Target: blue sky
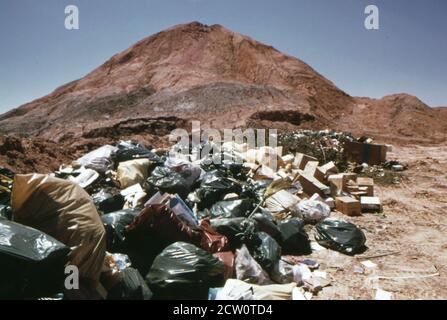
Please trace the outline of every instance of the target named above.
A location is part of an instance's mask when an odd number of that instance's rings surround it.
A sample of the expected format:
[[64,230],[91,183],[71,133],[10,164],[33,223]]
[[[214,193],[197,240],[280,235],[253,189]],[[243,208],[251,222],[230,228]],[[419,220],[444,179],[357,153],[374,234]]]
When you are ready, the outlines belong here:
[[[208,24],[221,24],[232,30],[249,36],[305,61],[347,93],[357,96],[381,97],[388,94],[406,92],[417,96],[431,106],[447,105],[447,1],[439,0],[270,0],[96,0],[0,0],[0,113],[49,93],[64,83],[80,78],[100,65],[113,55],[127,48],[142,38],[176,24],[197,21]],[[380,30],[370,32],[364,28],[364,9],[369,4],[376,4],[380,10]],[[76,4],[80,12],[80,30],[67,31],[64,26],[65,5]]]

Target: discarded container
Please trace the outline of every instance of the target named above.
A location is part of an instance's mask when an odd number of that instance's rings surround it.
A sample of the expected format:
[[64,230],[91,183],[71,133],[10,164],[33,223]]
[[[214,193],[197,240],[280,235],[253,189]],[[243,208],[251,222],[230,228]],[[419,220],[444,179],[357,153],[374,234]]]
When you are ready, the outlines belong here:
[[317,224],[315,228],[315,239],[321,246],[341,252],[349,255],[353,255],[361,252],[365,247],[366,238],[362,230],[353,224],[343,220],[328,218]]
[[207,297],[209,288],[222,286],[223,282],[224,266],[222,262],[209,253],[199,248],[192,244],[181,242],[177,242],[164,249],[162,253],[156,257],[148,274],[146,277],[146,281],[157,299],[206,299]]

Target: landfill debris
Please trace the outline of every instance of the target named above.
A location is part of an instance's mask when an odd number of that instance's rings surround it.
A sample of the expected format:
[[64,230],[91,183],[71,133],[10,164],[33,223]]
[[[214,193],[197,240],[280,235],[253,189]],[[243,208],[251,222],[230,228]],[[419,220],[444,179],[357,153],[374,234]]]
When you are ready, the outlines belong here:
[[[327,270],[319,270],[321,262],[304,256],[329,249],[353,256],[365,250],[366,236],[359,227],[347,221],[331,218],[336,210],[349,217],[382,210],[380,199],[374,193],[375,182],[390,177],[400,179],[406,166],[396,161],[385,161],[383,147],[366,138],[358,139],[347,133],[303,130],[279,136],[280,148],[263,147],[251,149],[244,143],[225,143],[221,146],[211,142],[201,144],[198,151],[211,147],[222,153],[205,155],[200,159],[195,158],[194,149],[188,150],[189,154],[173,153],[174,149],[152,150],[135,141],[121,141],[116,146],[105,145],[82,156],[68,165],[64,164],[52,174],[17,175],[0,167],[0,265],[17,270],[5,273],[15,277],[0,278],[0,298],[8,293],[18,297],[42,299],[167,299],[229,299],[240,300],[283,299],[310,300],[332,282],[333,275]],[[71,292],[63,289],[61,267],[67,263],[79,266],[82,290]],[[356,265],[353,272],[363,274],[366,269],[375,269],[375,264],[363,257],[360,265]],[[42,241],[45,252],[33,253],[38,247],[26,247],[34,241]],[[211,161],[223,155],[230,156],[219,162]],[[27,267],[32,261],[33,269]],[[12,291],[11,282],[17,290]],[[308,238],[313,233],[315,240]]]

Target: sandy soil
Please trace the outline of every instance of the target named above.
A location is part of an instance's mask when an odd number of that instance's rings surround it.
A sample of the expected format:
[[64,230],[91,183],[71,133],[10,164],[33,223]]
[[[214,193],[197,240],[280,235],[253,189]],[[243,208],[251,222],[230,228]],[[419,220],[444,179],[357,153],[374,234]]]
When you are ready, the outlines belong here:
[[[447,223],[445,219],[447,212],[447,146],[439,147],[416,146],[395,147],[389,158],[398,159],[410,166],[406,174],[409,179],[396,186],[376,186],[375,192],[381,199],[384,206],[384,215],[368,214],[355,218],[343,217],[363,228],[367,239],[368,250],[358,257],[349,257],[330,250],[315,251],[312,255],[321,265],[320,270],[327,272],[332,285],[323,289],[316,299],[373,299],[377,288],[391,292],[394,299],[447,299]],[[361,266],[361,261],[371,260],[378,267],[370,269]],[[370,257],[381,254],[390,254],[382,257]]]

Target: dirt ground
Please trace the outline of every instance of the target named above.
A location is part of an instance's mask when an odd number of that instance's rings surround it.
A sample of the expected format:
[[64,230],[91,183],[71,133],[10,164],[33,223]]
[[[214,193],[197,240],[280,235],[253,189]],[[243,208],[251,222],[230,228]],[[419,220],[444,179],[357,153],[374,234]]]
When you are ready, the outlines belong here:
[[[447,214],[447,146],[427,147],[415,145],[413,146],[399,147],[395,146],[388,159],[397,159],[409,165],[409,169],[406,173],[408,179],[398,185],[392,186],[376,186],[375,192],[381,199],[384,206],[383,215],[369,214],[354,218],[343,216],[348,220],[360,226],[366,234],[368,250],[357,257],[346,256],[334,251],[324,249],[314,252],[311,257],[320,262],[320,271],[326,271],[331,284],[320,292],[316,299],[374,299],[378,287],[392,293],[392,299],[447,299],[447,223],[445,218]],[[369,269],[363,266],[360,262],[369,260],[378,266]],[[371,257],[382,254],[387,254],[381,257]]]

